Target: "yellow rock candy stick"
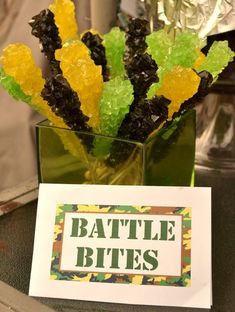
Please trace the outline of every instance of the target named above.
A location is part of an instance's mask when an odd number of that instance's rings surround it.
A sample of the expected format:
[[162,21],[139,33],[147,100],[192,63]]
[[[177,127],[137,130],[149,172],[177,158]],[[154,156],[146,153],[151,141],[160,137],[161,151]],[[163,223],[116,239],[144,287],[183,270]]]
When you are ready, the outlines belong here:
[[57,26],[59,30],[59,34],[62,41],[62,44],[69,40],[77,40],[78,38],[78,29],[76,21],[75,12],[75,6],[72,0],[54,0],[54,2],[49,6],[49,10],[53,12],[54,13],[55,23]]
[[42,77],[41,69],[37,67],[33,58],[30,48],[23,44],[19,43],[14,43],[16,44],[11,44],[6,47],[3,51],[3,55],[1,56],[0,60],[4,68],[5,73],[13,77],[16,81],[21,87],[24,92],[29,95],[36,94],[40,94],[41,91],[44,85],[44,80]]
[[88,123],[90,127],[97,128],[99,125],[99,101],[102,93],[103,87],[102,67],[96,65],[89,55],[89,51],[87,47],[80,41],[75,41],[68,45],[64,45],[61,49],[56,50],[55,56],[58,61],[60,61],[60,66],[64,76],[69,83],[72,89],[78,94],[81,104],[81,108],[84,114],[90,118]]
[[41,98],[41,92],[44,86],[45,81],[42,77],[42,73],[40,68],[36,65],[31,52],[30,48],[25,45],[20,43],[11,44],[4,49],[0,61],[6,74],[12,77],[15,81],[21,88],[23,92],[27,95],[32,97],[32,101],[31,106],[36,110],[49,119],[55,126],[61,127],[68,128],[63,121],[63,119],[55,115],[50,109],[46,101]]
[[178,111],[182,103],[190,98],[197,92],[200,81],[200,77],[190,68],[184,68],[180,66],[175,66],[171,71],[166,73],[163,78],[161,86],[157,91],[157,95],[162,95],[171,101],[168,107],[168,120],[170,120],[173,114]]

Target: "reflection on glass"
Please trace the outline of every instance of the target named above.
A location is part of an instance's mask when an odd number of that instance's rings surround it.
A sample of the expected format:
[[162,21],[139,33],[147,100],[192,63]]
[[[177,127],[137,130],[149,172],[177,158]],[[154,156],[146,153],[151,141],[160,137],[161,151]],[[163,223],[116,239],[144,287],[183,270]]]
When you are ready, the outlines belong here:
[[235,169],[235,94],[230,94],[226,95],[210,94],[205,100],[203,104],[198,107],[196,152],[196,164],[202,168],[213,169],[231,172]]

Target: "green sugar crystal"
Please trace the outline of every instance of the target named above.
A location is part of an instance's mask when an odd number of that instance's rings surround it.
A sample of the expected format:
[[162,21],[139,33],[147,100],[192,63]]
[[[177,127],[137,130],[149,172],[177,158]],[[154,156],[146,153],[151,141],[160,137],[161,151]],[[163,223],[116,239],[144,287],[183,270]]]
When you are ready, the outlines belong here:
[[159,67],[158,74],[160,83],[164,74],[172,70],[175,66],[179,65],[185,68],[192,68],[194,64],[198,57],[198,54],[200,50],[200,47],[202,43],[201,39],[195,34],[194,34],[187,32],[182,32],[177,35],[174,43],[169,51],[169,52],[165,60],[164,66]]
[[119,127],[124,117],[129,111],[129,107],[133,100],[133,88],[131,82],[128,80],[124,80],[117,76],[116,78],[105,83],[103,92],[102,97],[100,101],[100,117],[101,121],[100,126],[100,131],[102,135],[116,136]]
[[0,69],[0,84],[11,96],[17,100],[19,100],[29,104],[31,103],[31,97],[27,95],[22,91],[20,87],[15,81],[13,77],[6,75],[3,69],[1,67]]
[[124,69],[123,58],[125,50],[125,36],[124,32],[119,29],[118,27],[113,27],[110,32],[104,35],[104,41],[103,43],[105,47],[106,51],[106,56],[108,64],[110,68],[110,79],[112,79],[118,76],[120,76],[124,77],[125,71]]
[[229,47],[227,41],[214,41],[211,47],[210,48],[208,53],[204,61],[201,65],[197,70],[199,72],[205,70],[211,73],[214,79],[214,81],[217,80],[218,76],[224,69],[228,64],[229,62],[233,61],[235,54]]
[[194,64],[198,57],[199,52],[203,42],[197,35],[192,33],[186,32],[179,33],[176,37],[174,43],[168,34],[163,30],[159,30],[161,31],[154,32],[147,37],[148,49],[149,52],[155,60],[157,62],[158,68],[157,74],[159,78],[159,83],[153,85],[150,89],[148,93],[148,98],[151,98],[154,94],[156,90],[160,87],[164,76],[167,72],[171,71],[175,66],[179,65],[185,68],[192,68]]
[[[130,81],[121,79],[121,77],[116,77],[116,78],[104,83],[104,88],[101,100],[100,101],[100,128],[99,132],[103,135],[112,137],[116,137],[119,128],[125,116],[129,111],[129,107],[133,100],[133,87]],[[100,138],[95,140],[94,154],[98,157],[102,156],[107,154],[112,143],[112,140],[104,139]]]
[[158,66],[163,66],[165,62],[170,49],[173,43],[170,37],[164,30],[160,30],[160,31],[153,32],[145,38],[148,45],[148,51],[147,51],[152,57],[154,59]]
[[147,94],[147,98],[150,99],[155,96],[158,89],[159,89],[161,85],[158,81],[158,83],[153,83],[150,87]]
[[168,58],[168,64],[169,62],[172,66],[179,65],[188,68],[192,68],[195,62],[198,57],[198,51],[200,50],[201,44],[201,39],[195,34],[187,32],[182,32],[177,35],[171,52]]

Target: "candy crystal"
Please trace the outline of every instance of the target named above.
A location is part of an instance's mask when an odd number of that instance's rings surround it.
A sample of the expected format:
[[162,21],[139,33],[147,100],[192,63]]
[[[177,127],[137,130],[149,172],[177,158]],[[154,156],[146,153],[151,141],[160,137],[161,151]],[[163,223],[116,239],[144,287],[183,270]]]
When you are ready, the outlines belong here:
[[14,78],[17,84],[18,83],[22,90],[25,94],[30,96],[34,96],[34,98],[39,97],[45,81],[42,77],[42,73],[40,68],[36,66],[30,48],[19,43],[9,45],[4,49],[3,54],[0,59],[0,61],[6,74]]
[[11,77],[13,82],[19,85],[24,94],[31,97],[31,106],[51,121],[58,127],[67,127],[63,121],[63,119],[55,115],[51,110],[46,101],[41,98],[41,92],[44,86],[45,81],[42,77],[41,69],[37,67],[33,58],[30,48],[22,44],[12,44],[3,50],[3,54],[0,59],[0,61],[3,65],[3,69],[6,75]]
[[[167,119],[167,115],[168,110],[167,106],[169,103],[169,101],[163,97],[159,97],[155,96],[152,100],[143,100],[138,102],[138,105],[135,105],[133,111],[129,112],[124,119],[119,129],[118,133],[118,137],[130,140],[136,140],[142,142],[144,142],[151,133],[156,129],[157,129],[162,122]],[[116,165],[129,157],[133,150],[133,144],[129,144],[129,145],[125,142],[119,141],[115,141],[112,146],[110,155],[106,162],[111,166]]]
[[130,62],[135,54],[142,54],[146,51],[147,47],[147,43],[145,42],[145,38],[150,32],[149,26],[149,22],[138,18],[134,18],[129,20],[131,21],[128,23],[128,27],[126,31],[126,49],[124,57],[124,61],[126,66],[128,66],[129,62]]
[[78,38],[78,32],[75,14],[75,6],[73,1],[69,0],[54,0],[54,1],[49,7],[50,10],[54,13],[55,17],[55,22],[59,30],[59,32],[63,45],[66,41],[71,40],[77,40]]
[[192,67],[198,57],[198,49],[201,45],[201,41],[197,35],[192,33],[186,32],[182,32],[177,35],[173,46],[172,47],[171,52],[168,57],[167,61],[173,68],[175,65],[179,65],[183,67],[190,68]]
[[73,90],[78,94],[79,99],[81,103],[81,108],[84,114],[90,118],[88,123],[92,128],[97,128],[99,124],[99,102],[101,94],[102,94],[103,86],[102,67],[96,65],[89,55],[89,51],[87,47],[80,41],[75,41],[70,44],[65,45],[59,50],[56,51],[56,59],[60,61],[60,66],[62,70],[64,76],[70,85]]
[[157,81],[156,70],[157,70],[157,66],[155,62],[148,53],[143,53],[145,54],[135,54],[131,61],[129,62],[128,66],[126,66],[127,73],[130,80],[133,85],[135,98],[145,98],[148,90],[152,83],[156,81]]
[[208,72],[207,71],[203,71],[197,74],[201,78],[198,90],[191,98],[187,100],[180,106],[180,110],[173,115],[176,116],[177,116],[182,113],[182,111],[191,109],[199,102],[209,93],[211,85],[212,85],[213,79],[212,75]]
[[57,26],[55,24],[54,18],[54,14],[49,10],[43,10],[37,15],[32,18],[32,19],[29,23],[32,28],[32,33],[35,37],[39,38],[41,44],[42,50],[49,61],[50,64],[52,68],[56,73],[60,72],[59,64],[55,59],[55,50],[60,48],[62,47],[62,43],[60,38],[59,35]]
[[19,85],[15,82],[14,78],[11,77],[5,74],[4,70],[1,67],[0,70],[0,83],[7,92],[13,97],[17,100],[20,100],[29,104],[30,104],[32,99],[31,96],[26,95],[21,89]]
[[158,65],[159,66],[163,66],[166,60],[168,54],[173,43],[170,37],[164,30],[160,30],[160,31],[153,32],[145,38],[148,45],[148,51]]
[[90,31],[87,31],[82,35],[81,40],[89,49],[91,53],[91,57],[93,61],[94,61],[96,65],[101,65],[102,67],[102,74],[104,82],[109,80],[109,72],[107,67],[107,63],[105,51],[105,48],[102,43],[102,38],[98,35],[100,34],[94,34]]
[[64,119],[65,123],[73,130],[80,130],[89,131],[92,129],[87,126],[86,122],[90,119],[82,113],[80,109],[80,102],[76,93],[72,90],[67,82],[62,75],[57,75],[57,76],[47,79],[46,83],[42,92],[42,97],[47,101],[53,112]]
[[113,27],[110,32],[104,35],[104,45],[106,49],[106,54],[108,65],[110,69],[110,79],[112,79],[118,76],[120,76],[124,77],[125,71],[124,67],[123,60],[125,49],[125,37],[124,32],[119,29],[118,27]]
[[145,20],[137,19],[131,19],[128,25],[126,32],[126,49],[124,59],[125,67],[128,77],[133,85],[134,89],[134,100],[131,106],[131,110],[135,108],[133,107],[138,104],[138,102],[143,100],[146,98],[148,90],[152,83],[157,81],[158,79],[156,75],[157,65],[150,55],[146,51],[147,45],[145,41],[146,35],[148,35],[150,31],[149,28],[149,22]]
[[197,70],[199,72],[204,70],[209,72],[212,74],[214,81],[218,78],[218,76],[228,64],[228,63],[232,61],[235,55],[235,53],[229,48],[228,43],[227,41],[214,41],[210,49],[209,50],[207,55],[204,61],[201,65]]
[[[104,84],[104,88],[102,96],[100,103],[100,134],[116,137],[119,128],[125,116],[129,111],[129,107],[132,102],[133,98],[133,88],[129,80],[122,80],[119,76],[114,79],[109,81]],[[101,139],[96,141],[96,145],[95,154],[97,155],[106,154],[108,151],[112,141],[104,140]]]
[[177,111],[182,103],[190,98],[197,92],[200,81],[200,77],[190,68],[184,68],[180,66],[175,66],[172,70],[164,75],[163,80],[161,86],[157,91],[157,95],[161,95],[172,101],[168,108],[168,119],[171,119],[173,114]]

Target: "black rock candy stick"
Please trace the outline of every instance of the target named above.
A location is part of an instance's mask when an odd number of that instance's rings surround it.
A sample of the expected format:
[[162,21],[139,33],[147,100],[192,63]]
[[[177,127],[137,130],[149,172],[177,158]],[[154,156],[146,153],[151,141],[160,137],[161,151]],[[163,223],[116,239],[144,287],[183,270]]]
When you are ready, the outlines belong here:
[[59,36],[59,32],[54,19],[54,14],[48,9],[41,11],[38,15],[34,16],[29,23],[32,28],[32,34],[39,39],[41,46],[41,50],[45,55],[48,60],[51,67],[54,73],[56,74],[61,72],[59,65],[59,63],[55,58],[55,50],[61,48],[62,46],[61,38]]

